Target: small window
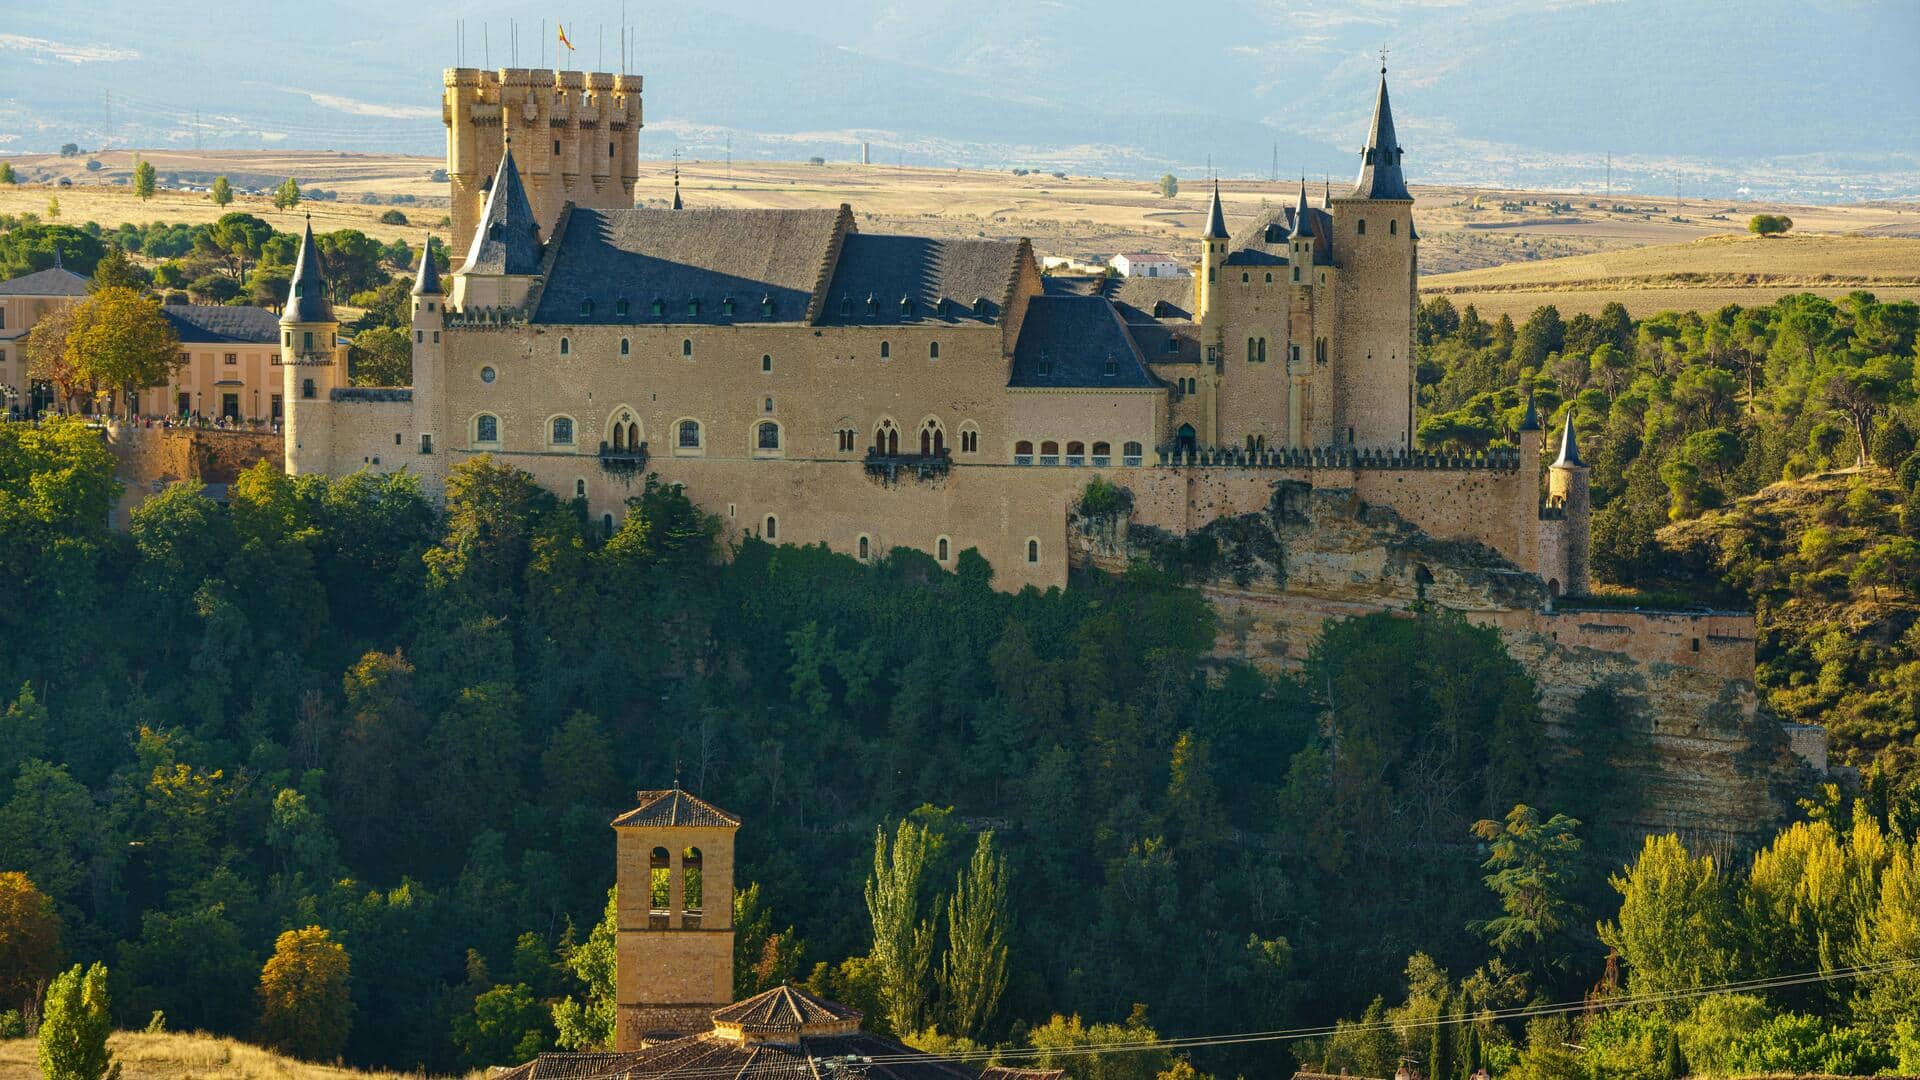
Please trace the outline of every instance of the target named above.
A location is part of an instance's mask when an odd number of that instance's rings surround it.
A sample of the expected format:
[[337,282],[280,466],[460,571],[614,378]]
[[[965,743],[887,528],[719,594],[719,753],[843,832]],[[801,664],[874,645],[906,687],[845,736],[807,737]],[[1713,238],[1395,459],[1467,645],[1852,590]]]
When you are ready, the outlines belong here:
[[777,521],[776,517],[772,515],[768,515],[765,520],[764,531],[764,538],[770,541],[776,539],[777,535]]
[[1105,377],[1112,378],[1117,377],[1118,367],[1117,361],[1109,355],[1104,362],[1104,373]]
[[762,363],[761,370],[764,372],[770,372],[772,368],[772,362],[770,354],[764,354],[762,358]]
[[616,299],[616,315],[622,317],[628,316],[629,311],[629,303],[626,298],[621,297]]
[[780,429],[778,424],[773,422],[763,422],[757,426],[756,446],[760,450],[767,451],[778,450],[780,446]]
[[499,441],[499,423],[497,418],[488,414],[481,414],[475,421],[475,438],[478,443],[495,443]]
[[656,318],[664,316],[664,303],[660,298],[655,298],[650,305],[650,314]]
[[303,350],[308,352],[312,351],[314,347],[313,332],[309,331],[303,331]]
[[1014,453],[1016,465],[1032,465],[1034,461],[1034,449],[1032,441],[1022,440],[1015,443]]
[[1110,443],[1105,442],[1094,442],[1091,448],[1091,464],[1097,468],[1109,467],[1111,461]]
[[587,488],[585,479],[577,478],[575,482],[575,498],[585,498],[587,494]]
[[417,344],[424,343],[424,331],[420,330],[415,330],[415,343]]
[[1176,355],[1179,351],[1179,342],[1177,338],[1170,335],[1166,342],[1165,352]]
[[580,311],[581,317],[588,317],[592,315],[594,310],[594,303],[591,298],[581,300]]
[[1085,444],[1079,441],[1069,441],[1066,448],[1066,464],[1070,467],[1080,467],[1085,465]]
[[984,297],[977,297],[973,306],[973,312],[975,316],[984,318],[989,314],[989,301]]
[[1040,447],[1039,464],[1043,466],[1056,466],[1060,464],[1058,443],[1051,441],[1044,441]]
[[1264,278],[1264,283],[1269,285],[1273,283],[1273,276],[1270,271],[1265,273]]
[[238,360],[237,353],[224,353],[224,365],[236,365]]
[[1301,268],[1296,266],[1292,268],[1292,281],[1296,283],[1301,282]]
[[934,360],[938,360],[940,356],[938,341],[929,342],[929,359]]
[[1365,219],[1359,219],[1357,222],[1357,233],[1363,236],[1366,232],[1366,223]]
[[558,156],[561,152],[561,145],[560,140],[553,140],[553,154]]
[[693,344],[690,339],[683,339],[682,346],[682,354],[683,358],[689,358],[693,356]]
[[763,408],[764,412],[770,414],[774,411],[774,398],[769,396],[764,399]]
[[614,530],[614,521],[612,513],[604,513],[602,520],[602,527],[603,537],[608,538],[612,537]]
[[559,446],[570,446],[574,444],[574,428],[573,419],[566,417],[558,417],[552,420],[550,437],[553,444]]
[[480,379],[485,384],[491,384],[496,380],[497,374],[494,368],[490,366],[483,366],[480,372]]
[[1123,444],[1123,465],[1129,467],[1139,467],[1143,462],[1143,453],[1142,444],[1137,441],[1130,441]]
[[936,555],[937,561],[944,563],[949,560],[949,539],[946,537],[940,537],[937,541],[937,553]]
[[608,141],[608,155],[610,159],[615,156],[615,143],[612,141]]
[[1389,224],[1389,231],[1390,235],[1397,235],[1397,219],[1390,219]]
[[880,343],[879,356],[882,360],[890,358],[890,342],[884,340]]
[[763,297],[761,304],[761,311],[764,318],[772,318],[774,314],[774,302],[770,295]]
[[1250,277],[1249,273],[1243,271],[1241,278],[1242,283],[1250,283]]
[[441,331],[436,330],[432,332],[432,341],[435,345],[440,344],[441,338]]
[[619,350],[619,354],[623,356],[630,355],[630,340],[624,337],[620,339]]
[[301,395],[302,399],[314,399],[316,394],[316,388],[314,379],[305,379],[302,384]]
[[840,304],[840,315],[847,318],[851,313],[851,299],[843,295]]
[[681,421],[678,427],[678,447],[685,449],[695,449],[701,447],[701,430],[698,422],[690,419]]
[[722,304],[722,313],[727,316],[732,316],[735,312],[735,302],[730,296],[723,298]]
[[570,354],[570,340],[564,336],[559,339],[559,354],[565,356]]
[[[420,444],[419,452],[424,455],[429,455],[433,453],[432,446],[432,435],[429,433],[423,433],[419,436]],[[276,394],[276,403],[278,397]]]
[[1039,545],[1037,539],[1029,539],[1027,542],[1027,551],[1026,556],[1028,564],[1037,564],[1039,561]]
[[857,548],[858,552],[858,558],[864,561],[870,557],[870,542],[867,536],[863,535],[858,538]]
[[687,305],[687,315],[692,316],[698,316],[700,308],[700,302],[698,298],[689,298]]

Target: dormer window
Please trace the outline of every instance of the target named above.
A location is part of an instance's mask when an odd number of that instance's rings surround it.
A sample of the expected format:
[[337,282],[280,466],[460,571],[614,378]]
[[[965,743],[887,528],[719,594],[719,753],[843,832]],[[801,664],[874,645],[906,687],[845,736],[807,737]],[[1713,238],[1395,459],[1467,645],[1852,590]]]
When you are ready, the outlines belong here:
[[938,301],[938,313],[940,317],[945,318],[949,316],[951,311],[951,301],[945,297]]
[[581,303],[580,314],[583,318],[592,316],[594,309],[594,303],[592,299],[583,299]]
[[735,313],[735,302],[730,296],[722,299],[722,310],[724,315],[731,316]]
[[1117,376],[1118,368],[1117,361],[1109,355],[1105,360],[1104,371],[1104,376],[1111,378]]
[[843,295],[840,305],[840,315],[847,318],[851,313],[851,299]]
[[772,318],[774,314],[774,301],[770,294],[762,297],[761,306],[761,310],[764,318]]
[[1051,364],[1049,356],[1043,351],[1039,357],[1038,368],[1038,375],[1043,378],[1050,377],[1051,371]]
[[699,314],[700,302],[698,298],[690,297],[687,304],[687,316],[696,316]]
[[877,317],[878,309],[877,299],[875,295],[870,293],[866,300],[866,309],[869,317]]
[[973,305],[973,312],[975,316],[983,318],[987,316],[988,312],[989,301],[984,297],[977,297]]
[[629,304],[627,299],[623,297],[616,300],[616,315],[622,317],[627,316],[629,311]]
[[656,298],[651,302],[650,309],[651,316],[658,318],[664,316],[664,304],[661,299]]
[[1179,351],[1179,342],[1177,338],[1170,335],[1166,342],[1165,351],[1170,354],[1177,354]]
[[903,296],[900,301],[900,314],[904,317],[910,318],[913,314],[914,308],[912,297]]

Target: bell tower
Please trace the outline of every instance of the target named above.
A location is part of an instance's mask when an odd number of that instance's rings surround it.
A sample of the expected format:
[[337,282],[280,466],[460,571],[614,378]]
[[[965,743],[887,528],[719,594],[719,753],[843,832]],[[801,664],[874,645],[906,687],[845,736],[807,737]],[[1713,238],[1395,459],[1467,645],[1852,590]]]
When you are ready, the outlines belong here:
[[710,1029],[712,1012],[733,1002],[733,871],[734,837],[741,819],[680,789],[677,778],[673,789],[638,791],[636,807],[611,821],[617,837],[616,1050],[625,1051],[668,1038]]

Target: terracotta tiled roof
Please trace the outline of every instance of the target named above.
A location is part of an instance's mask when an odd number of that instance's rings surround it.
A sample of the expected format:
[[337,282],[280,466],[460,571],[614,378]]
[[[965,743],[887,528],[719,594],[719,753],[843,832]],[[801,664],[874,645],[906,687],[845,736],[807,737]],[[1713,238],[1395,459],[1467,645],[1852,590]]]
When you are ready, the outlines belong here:
[[781,986],[753,996],[716,1011],[711,1015],[715,1023],[736,1026],[745,1032],[762,1033],[786,1031],[805,1032],[810,1028],[826,1025],[838,1027],[850,1021],[856,1026],[864,1015],[857,1009],[817,997],[791,986]]
[[879,1057],[884,1061],[859,1066],[870,1080],[976,1080],[972,1069],[922,1056],[894,1040],[859,1032],[821,1037],[802,1036],[790,1041],[745,1042],[710,1032],[660,1043],[637,1051],[614,1054],[544,1053],[528,1064],[494,1075],[490,1080],[710,1080],[820,1080],[834,1076],[833,1062]]
[[1063,1069],[1021,1069],[1002,1066],[989,1066],[980,1074],[980,1080],[1059,1080],[1065,1074]]
[[738,817],[676,787],[665,790],[645,790],[637,792],[637,806],[614,819],[610,824],[615,827],[649,827],[672,826],[738,828],[742,822]]

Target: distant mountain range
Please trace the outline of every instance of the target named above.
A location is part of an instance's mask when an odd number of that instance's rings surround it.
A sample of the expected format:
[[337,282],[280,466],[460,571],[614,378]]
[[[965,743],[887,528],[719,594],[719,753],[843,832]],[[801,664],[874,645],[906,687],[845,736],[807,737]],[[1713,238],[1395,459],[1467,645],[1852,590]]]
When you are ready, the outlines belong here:
[[[1203,174],[1210,165],[1226,176],[1351,174],[1384,44],[1409,172],[1418,181],[1601,189],[1610,153],[1615,191],[1808,199],[1920,196],[1920,5],[1910,0],[1411,0],[1207,0],[1185,4],[1128,0],[737,0],[729,4],[629,0],[635,70],[647,75],[645,155],[855,158],[866,140],[878,162],[1059,169],[1111,175]],[[0,152],[126,146],[288,147],[437,153],[440,71],[462,57],[469,66],[508,66],[516,37],[519,66],[553,66],[555,15],[569,26],[571,67],[619,67],[621,4],[607,0],[544,11],[496,0],[257,2],[238,7],[78,0],[14,9],[0,27]]]

